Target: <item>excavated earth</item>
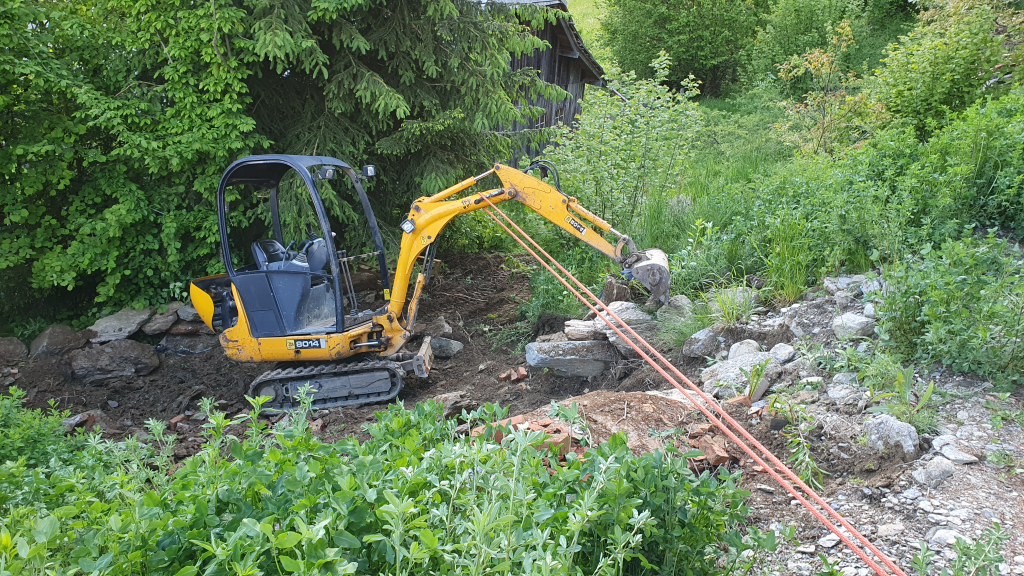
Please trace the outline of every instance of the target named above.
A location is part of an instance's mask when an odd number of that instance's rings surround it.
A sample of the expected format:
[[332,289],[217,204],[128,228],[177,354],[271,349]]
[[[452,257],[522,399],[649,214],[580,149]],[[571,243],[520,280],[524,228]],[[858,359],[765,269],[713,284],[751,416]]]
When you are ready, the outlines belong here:
[[[703,354],[686,353],[694,337],[682,349],[662,349],[666,356],[696,384],[712,356],[720,364],[729,361],[731,344],[752,339],[765,351],[779,344],[806,342],[776,373],[770,391],[803,406],[818,424],[808,434],[815,459],[826,473],[819,495],[907,570],[920,541],[929,542],[940,568],[955,560],[952,536],[975,539],[997,522],[1009,536],[999,573],[1024,574],[1024,524],[1016,517],[1024,504],[1024,482],[1013,471],[1024,457],[1021,426],[993,421],[996,403],[1009,410],[1024,408],[1020,399],[995,397],[984,380],[942,372],[919,371],[919,377],[934,379],[942,397],[938,407],[941,437],[978,462],[952,464],[950,476],[927,486],[914,477],[943,456],[931,444],[938,436],[922,436],[912,457],[867,447],[864,406],[839,399],[844,389],[806,356],[818,344],[835,350],[864,340],[838,341],[833,334],[834,318],[846,312],[860,318],[869,299],[842,285],[828,285],[792,308],[761,308],[746,322],[724,328],[698,346]],[[443,257],[421,303],[419,331],[409,345],[415,347],[424,334],[439,334],[464,345],[451,359],[437,358],[429,379],[410,379],[398,399],[407,405],[441,396],[456,414],[488,402],[499,403],[529,421],[544,421],[552,401],[578,405],[588,424],[591,441],[602,441],[614,432],[625,431],[634,452],[650,451],[670,443],[682,450],[699,449],[707,455],[692,462],[694,471],[722,465],[742,473],[744,486],[749,492],[750,524],[764,530],[795,527],[796,540],[785,542],[754,573],[809,575],[822,568],[819,553],[837,564],[844,575],[867,575],[871,571],[738,448],[707,423],[702,414],[641,360],[624,360],[606,372],[590,378],[566,377],[528,365],[521,347],[526,343],[560,338],[566,318],[542,316],[533,327],[520,321],[519,307],[530,298],[528,259],[489,254],[454,254]],[[202,443],[197,401],[206,396],[219,400],[219,408],[232,415],[248,408],[242,396],[250,381],[271,366],[238,363],[225,358],[218,346],[197,354],[179,355],[158,346],[159,367],[146,375],[123,376],[87,383],[75,377],[67,354],[9,363],[0,376],[26,391],[28,406],[44,408],[52,404],[73,414],[101,410],[96,420],[110,437],[144,433],[143,425],[149,418],[177,423],[179,459],[196,452]],[[383,405],[314,412],[314,430],[327,442],[348,435],[364,436],[363,427]],[[779,458],[789,454],[775,418],[756,405],[728,404],[725,408]],[[499,379],[511,369],[525,368],[529,377],[518,381]],[[136,335],[131,338],[156,346],[161,338]],[[996,462],[995,454],[1016,458],[1016,465]]]

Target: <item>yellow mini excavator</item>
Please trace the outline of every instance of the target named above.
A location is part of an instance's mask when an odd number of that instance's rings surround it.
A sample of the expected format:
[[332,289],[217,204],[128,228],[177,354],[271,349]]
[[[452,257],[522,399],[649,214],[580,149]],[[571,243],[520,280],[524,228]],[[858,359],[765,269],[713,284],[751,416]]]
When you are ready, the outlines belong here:
[[[297,407],[299,389],[307,384],[313,389],[313,403],[318,409],[387,401],[398,395],[407,373],[426,378],[433,358],[427,338],[416,353],[403,349],[413,332],[420,295],[430,275],[438,235],[454,217],[490,206],[483,197],[496,204],[514,199],[623,266],[624,274],[636,278],[664,302],[668,294],[669,274],[665,253],[656,249],[637,251],[631,239],[560,191],[554,171],[555,185],[502,164],[433,195],[416,199],[401,226],[403,236],[392,283],[389,276],[381,234],[361,181],[374,175],[374,166],[364,166],[360,172],[331,157],[283,155],[248,156],[231,164],[222,176],[217,194],[221,257],[227,273],[193,280],[190,287],[191,302],[208,327],[216,331],[226,355],[238,361],[281,363],[252,382],[247,394],[270,397],[267,409],[288,410]],[[363,208],[375,251],[353,257],[336,247],[324,201],[340,171],[344,176],[337,184],[351,185]],[[259,219],[251,214],[229,217],[228,200],[244,200],[244,192],[258,194],[269,214],[268,238],[257,238],[251,244],[252,262],[238,270],[229,247],[254,238],[238,238],[239,223]],[[279,202],[280,187],[287,176],[310,210],[304,227],[308,238],[284,246],[286,232],[294,234],[297,228],[282,226],[283,216],[295,212]],[[378,268],[385,304],[363,310],[353,287],[353,268],[357,261],[370,261]],[[489,175],[496,175],[503,187],[453,199]],[[542,160],[526,170],[555,168]],[[421,268],[413,283],[411,277],[418,262]],[[616,237],[613,246],[602,233]]]

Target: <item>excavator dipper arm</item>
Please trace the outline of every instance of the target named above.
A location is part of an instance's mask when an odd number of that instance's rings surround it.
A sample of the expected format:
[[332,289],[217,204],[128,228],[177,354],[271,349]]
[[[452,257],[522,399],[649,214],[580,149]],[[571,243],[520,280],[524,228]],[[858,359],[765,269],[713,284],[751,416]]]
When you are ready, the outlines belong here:
[[[568,196],[546,182],[516,169],[497,163],[492,169],[478,176],[470,178],[432,196],[418,199],[413,203],[407,219],[402,223],[403,237],[388,310],[400,318],[404,310],[413,269],[421,253],[436,240],[441,231],[457,216],[488,207],[481,194],[494,204],[512,200],[518,201],[565,231],[623,266],[663,301],[667,296],[669,275],[666,255],[657,249],[638,252],[630,238],[614,229],[611,225],[579,204],[576,199]],[[497,175],[504,187],[453,199],[448,199],[493,174]],[[413,288],[414,292],[406,316],[406,329],[413,329],[419,297],[425,277],[420,273]],[[601,231],[618,237],[614,246],[602,236]]]

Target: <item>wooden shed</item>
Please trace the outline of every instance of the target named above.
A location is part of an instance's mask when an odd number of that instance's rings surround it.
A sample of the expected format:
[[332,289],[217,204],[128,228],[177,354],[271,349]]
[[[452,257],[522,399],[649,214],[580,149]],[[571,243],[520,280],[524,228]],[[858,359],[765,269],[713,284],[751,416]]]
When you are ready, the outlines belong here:
[[533,31],[535,35],[549,44],[550,48],[512,58],[510,63],[513,70],[533,68],[539,71],[541,79],[560,87],[570,94],[569,98],[559,101],[540,100],[534,103],[545,108],[544,114],[536,120],[527,124],[518,123],[512,127],[513,131],[571,123],[580,112],[585,85],[602,86],[604,71],[593,56],[586,48],[568,12],[567,0],[498,0],[506,3],[515,4],[531,2],[535,5],[562,11],[566,14],[555,24],[549,24],[542,29]]

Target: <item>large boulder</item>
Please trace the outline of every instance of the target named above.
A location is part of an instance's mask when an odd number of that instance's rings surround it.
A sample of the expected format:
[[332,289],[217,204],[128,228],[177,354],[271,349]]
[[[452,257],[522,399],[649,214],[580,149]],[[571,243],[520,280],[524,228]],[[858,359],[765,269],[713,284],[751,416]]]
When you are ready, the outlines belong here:
[[198,322],[202,321],[200,316],[192,304],[188,303],[181,306],[177,311],[179,319],[186,322]]
[[18,362],[25,359],[28,354],[28,348],[18,338],[10,337],[0,338],[0,363]]
[[148,307],[141,309],[125,308],[113,315],[101,318],[89,328],[97,334],[91,338],[91,342],[101,343],[124,339],[129,337],[138,331],[153,315],[153,308]]
[[527,362],[532,366],[540,368],[548,368],[558,375],[564,376],[590,377],[599,375],[609,368],[611,364],[619,360],[619,355],[615,347],[608,341],[595,341],[539,342],[528,343],[525,349]]
[[[564,325],[564,333],[568,340],[575,341],[583,341],[600,339],[603,335],[603,330],[607,329],[607,325],[601,320],[567,320]],[[600,322],[600,327],[596,325]]]
[[463,349],[464,345],[459,341],[447,338],[439,337],[432,337],[430,343],[431,351],[435,357],[445,359],[450,358],[454,356]]
[[859,337],[869,337],[873,335],[876,324],[875,320],[869,318],[855,313],[849,312],[835,318],[832,322],[832,329],[834,334],[837,338],[844,339]]
[[[637,359],[641,357],[630,345],[613,330],[607,329],[603,333],[608,340],[625,358],[632,359]],[[658,325],[655,323],[645,323],[631,327],[640,337],[652,345],[656,345],[656,339],[658,335]],[[639,346],[645,353],[649,355],[649,351],[641,345]],[[626,337],[632,338],[628,332],[621,330]]]
[[750,399],[755,402],[782,373],[782,368],[776,359],[768,352],[755,352],[732,359],[720,362],[704,370],[701,374],[701,380],[705,384],[704,390],[720,398],[727,398],[747,393],[748,380],[743,371],[749,372],[754,366],[766,361],[768,362],[762,380]]
[[166,334],[162,340],[160,345],[165,351],[179,355],[185,355],[198,354],[219,347],[219,340],[216,336],[203,334],[189,335],[182,335]]
[[[653,318],[645,312],[636,304],[632,302],[617,301],[607,304],[607,309],[627,325],[632,326],[652,322]],[[614,324],[619,325],[610,315],[606,315],[604,310],[599,310],[599,316],[595,318],[595,325],[600,329],[608,329],[608,324],[604,318],[606,318]]]
[[724,344],[724,339],[722,335],[726,327],[721,324],[717,324],[699,331],[686,340],[682,349],[682,355],[694,358],[714,357]]
[[72,352],[70,356],[72,370],[76,378],[88,383],[124,376],[143,375],[149,374],[159,366],[159,358],[153,346],[132,340],[116,340],[103,345]]
[[664,322],[683,321],[689,319],[693,314],[693,303],[687,296],[680,294],[681,295],[672,296],[665,305],[658,309],[656,315],[658,320]]
[[811,338],[821,335],[818,340],[822,340],[827,334],[834,316],[834,304],[827,300],[818,300],[810,302],[794,304],[788,308],[783,309],[783,320],[796,339]]
[[87,331],[77,331],[65,325],[55,324],[50,326],[34,339],[30,345],[29,357],[44,356],[58,356],[68,351],[80,349],[88,343],[90,335]]
[[194,322],[182,321],[178,320],[168,331],[169,334],[180,335],[204,334],[211,335],[215,333],[203,322]]
[[156,314],[147,322],[141,328],[144,334],[149,335],[161,334],[167,331],[179,318],[177,313],[182,304],[179,302],[171,302],[165,312]]
[[894,453],[905,461],[909,461],[915,458],[917,454],[919,439],[917,431],[912,425],[902,422],[889,414],[878,414],[865,423],[865,430],[867,437],[867,447],[879,453]]

